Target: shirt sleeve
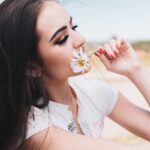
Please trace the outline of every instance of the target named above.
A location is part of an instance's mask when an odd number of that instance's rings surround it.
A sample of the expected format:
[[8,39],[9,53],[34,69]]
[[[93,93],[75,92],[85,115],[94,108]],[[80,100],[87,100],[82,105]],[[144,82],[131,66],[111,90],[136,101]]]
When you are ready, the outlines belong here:
[[118,98],[118,91],[114,88],[112,87],[107,83],[103,81],[96,79],[95,78],[92,82],[93,86],[93,89],[96,91],[92,92],[96,95],[94,95],[94,99],[92,100],[96,101],[93,103],[96,103],[97,107],[97,109],[102,110],[105,115],[107,115],[112,112],[113,109],[117,102]]
[[74,78],[72,81],[72,86],[73,84],[75,88],[78,89],[78,93],[81,97],[82,94],[82,98],[80,100],[80,106],[82,106],[82,109],[88,109],[94,114],[98,116],[99,116],[99,114],[104,117],[105,116],[112,112],[113,109],[117,102],[118,98],[118,90],[117,90],[113,87],[107,83],[101,80],[97,79],[91,79],[79,77],[78,78]]
[[30,137],[39,132],[51,126],[52,126],[52,122],[49,114],[48,109],[44,108],[45,109],[40,109],[32,106],[31,109],[31,110],[28,117],[27,132],[26,139],[30,138]]

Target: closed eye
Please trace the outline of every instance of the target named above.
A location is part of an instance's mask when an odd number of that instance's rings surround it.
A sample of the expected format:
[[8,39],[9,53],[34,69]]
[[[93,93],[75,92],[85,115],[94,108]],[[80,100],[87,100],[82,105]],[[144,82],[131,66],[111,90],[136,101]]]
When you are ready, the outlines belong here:
[[[54,43],[60,45],[61,45],[65,43],[67,40],[69,36],[70,35],[66,35],[62,36],[63,37]],[[74,25],[72,28],[72,30],[76,31],[76,28],[78,28],[78,25]]]
[[56,42],[54,43],[60,45],[64,44],[67,40],[69,36],[70,35],[66,35],[64,36],[59,40]]

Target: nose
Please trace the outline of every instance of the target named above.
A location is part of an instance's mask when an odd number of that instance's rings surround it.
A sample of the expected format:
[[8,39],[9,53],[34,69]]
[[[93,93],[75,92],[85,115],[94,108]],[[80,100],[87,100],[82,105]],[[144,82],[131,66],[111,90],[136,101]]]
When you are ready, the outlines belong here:
[[76,49],[78,49],[78,48],[83,46],[84,45],[86,41],[84,37],[85,36],[80,35],[82,34],[76,33],[76,36],[73,43],[73,47]]

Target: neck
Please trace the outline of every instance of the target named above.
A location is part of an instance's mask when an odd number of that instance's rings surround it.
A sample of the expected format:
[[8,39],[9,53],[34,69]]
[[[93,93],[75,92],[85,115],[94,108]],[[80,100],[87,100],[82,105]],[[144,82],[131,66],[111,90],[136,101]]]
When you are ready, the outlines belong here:
[[69,105],[70,105],[70,104],[73,99],[73,97],[72,99],[73,95],[71,89],[69,85],[68,78],[67,80],[57,81],[46,81],[45,84],[48,92],[49,98],[50,100],[55,102],[64,104]]

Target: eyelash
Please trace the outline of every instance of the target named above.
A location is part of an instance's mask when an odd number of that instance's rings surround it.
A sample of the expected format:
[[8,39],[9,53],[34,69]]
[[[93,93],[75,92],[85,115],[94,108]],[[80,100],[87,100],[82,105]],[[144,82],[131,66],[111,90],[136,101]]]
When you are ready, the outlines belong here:
[[72,28],[72,30],[76,31],[76,28],[78,28],[78,25],[74,25]]
[[[62,40],[56,42],[55,44],[60,45],[64,44],[67,40],[69,36],[70,35],[67,35],[63,37]],[[76,25],[72,27],[72,30],[76,31],[76,27],[77,28],[79,27]]]

